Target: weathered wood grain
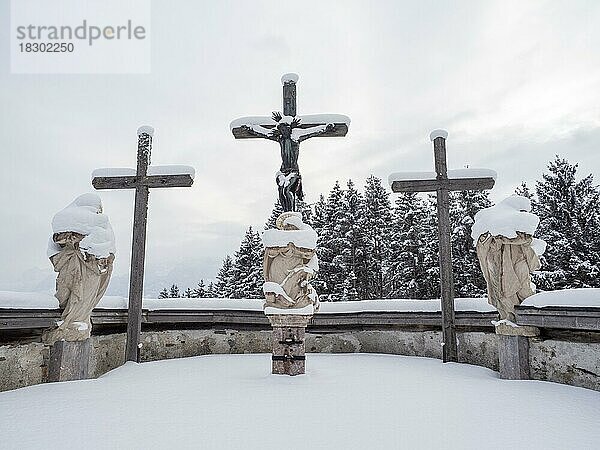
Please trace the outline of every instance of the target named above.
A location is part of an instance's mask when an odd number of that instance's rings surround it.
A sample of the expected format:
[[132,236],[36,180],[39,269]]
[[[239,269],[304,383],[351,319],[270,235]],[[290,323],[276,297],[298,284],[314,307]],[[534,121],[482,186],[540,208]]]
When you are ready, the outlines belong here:
[[48,364],[48,372],[46,382],[52,382],[67,381],[87,379],[89,370],[89,361],[91,349],[91,343],[89,338],[83,341],[57,341],[50,349],[50,354]]
[[526,380],[530,378],[529,355],[529,338],[524,336],[502,335],[498,335],[498,346],[499,358],[500,376],[502,379],[515,380]]
[[142,177],[133,176],[113,177],[96,177],[92,179],[92,184],[94,188],[99,190],[112,189],[129,189],[136,188],[138,185],[150,188],[188,187],[192,186],[193,178],[188,174],[177,174],[175,175],[153,175]]
[[392,182],[392,191],[397,193],[400,192],[434,192],[441,188],[448,191],[477,190],[483,190],[492,189],[495,183],[494,179],[490,177],[483,177],[481,178],[459,179],[448,179],[440,180],[436,179],[424,180],[410,180],[396,181]]
[[[443,362],[458,362],[458,354],[455,324],[454,297],[454,282],[452,269],[451,246],[451,232],[449,212],[449,191],[442,187],[437,190],[437,207],[440,275],[440,283],[443,341]],[[434,140],[434,150],[435,168],[438,180],[447,180],[445,138],[439,137]]]
[[[317,313],[311,320],[308,328],[335,329],[406,327],[429,327],[440,328],[441,312],[395,312],[391,311],[373,312],[366,311],[354,313]],[[210,327],[229,326],[233,327],[244,326],[269,328],[269,321],[262,311],[227,310],[144,310],[142,312],[142,323],[149,326],[156,325],[192,326],[199,325]],[[521,306],[516,308],[517,324],[543,328],[600,332],[600,308],[567,308],[557,307],[541,309]],[[0,331],[16,329],[41,329],[50,326],[60,318],[60,310],[44,310],[0,309]],[[496,312],[455,311],[455,323],[457,327],[470,327],[494,329],[490,321],[499,319]],[[94,327],[101,326],[123,325],[127,323],[127,310],[95,309],[91,317]]]

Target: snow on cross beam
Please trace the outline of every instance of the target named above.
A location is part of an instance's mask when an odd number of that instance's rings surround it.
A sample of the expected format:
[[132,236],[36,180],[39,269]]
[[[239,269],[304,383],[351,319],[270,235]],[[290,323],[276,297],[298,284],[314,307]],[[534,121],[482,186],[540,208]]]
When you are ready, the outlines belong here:
[[388,179],[394,193],[395,192],[432,192],[437,190],[442,187],[449,191],[470,190],[481,190],[490,189],[494,186],[497,175],[496,171],[486,169],[465,168],[467,169],[456,169],[447,171],[447,179],[438,179],[436,172],[400,172],[391,174]]
[[[341,137],[346,136],[351,121],[349,117],[341,114],[312,114],[308,115],[295,116],[301,120],[298,128],[305,129],[329,124],[333,124],[333,128],[320,134],[319,137]],[[230,123],[230,129],[236,139],[248,139],[259,137],[251,131],[255,127],[262,127],[267,133],[278,124],[270,116],[250,116],[236,119]]]
[[148,166],[147,170],[147,174],[143,179],[136,176],[136,169],[130,168],[107,168],[97,169],[92,172],[92,185],[97,189],[127,189],[134,188],[138,182],[146,185],[150,188],[171,187],[188,187],[192,186],[195,173],[194,168],[190,166],[178,165],[167,165],[163,166]]

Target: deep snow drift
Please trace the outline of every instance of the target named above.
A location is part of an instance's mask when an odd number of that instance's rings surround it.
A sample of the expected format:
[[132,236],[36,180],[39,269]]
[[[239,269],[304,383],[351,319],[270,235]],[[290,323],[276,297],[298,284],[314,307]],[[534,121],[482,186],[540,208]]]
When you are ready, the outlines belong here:
[[518,448],[535,449],[597,448],[600,437],[600,392],[540,381],[502,381],[494,371],[474,366],[442,363],[434,359],[385,355],[348,354],[344,355],[310,354],[307,363],[307,375],[295,377],[270,375],[270,355],[215,355],[140,364],[129,363],[96,380],[38,385],[0,394],[0,433],[3,449],[126,448],[131,449],[172,448],[233,449],[390,449],[394,448],[495,449]]

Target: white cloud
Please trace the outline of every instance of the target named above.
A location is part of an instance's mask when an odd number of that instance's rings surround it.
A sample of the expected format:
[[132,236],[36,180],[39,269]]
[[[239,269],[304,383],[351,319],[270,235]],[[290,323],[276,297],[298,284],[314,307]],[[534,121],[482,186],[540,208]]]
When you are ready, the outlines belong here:
[[[433,165],[429,131],[440,126],[449,129],[448,150],[449,166],[487,166],[500,172],[494,198],[503,195],[522,179],[535,180],[556,152],[581,164],[582,172],[599,174],[600,154],[596,150],[599,134],[600,118],[600,4],[596,2],[412,2],[380,1],[375,4],[357,1],[267,2],[192,2],[153,2],[152,71],[150,75],[93,76],[53,75],[9,75],[7,47],[0,48],[0,135],[3,219],[0,232],[15,258],[0,261],[0,290],[31,268],[50,270],[44,253],[51,216],[80,193],[92,190],[88,176],[95,167],[134,166],[137,126],[148,123],[157,128],[152,160],[158,164],[181,163],[195,166],[197,173],[193,189],[153,190],[150,200],[147,286],[165,282],[168,275],[187,283],[195,277],[213,277],[223,256],[236,248],[247,225],[262,226],[277,196],[273,176],[280,163],[276,144],[263,141],[235,141],[228,130],[229,121],[244,115],[264,115],[281,108],[280,74],[291,71],[299,72],[298,103],[299,113],[333,112],[350,115],[352,122],[348,136],[342,139],[316,139],[302,144],[300,162],[309,201],[328,191],[335,181],[352,178],[359,184],[371,173],[384,178],[392,171],[428,169]],[[118,254],[116,275],[125,287],[129,263],[133,194],[120,191],[100,193],[117,235]],[[7,42],[8,1],[0,5],[0,38]],[[33,290],[40,276],[29,271]]]

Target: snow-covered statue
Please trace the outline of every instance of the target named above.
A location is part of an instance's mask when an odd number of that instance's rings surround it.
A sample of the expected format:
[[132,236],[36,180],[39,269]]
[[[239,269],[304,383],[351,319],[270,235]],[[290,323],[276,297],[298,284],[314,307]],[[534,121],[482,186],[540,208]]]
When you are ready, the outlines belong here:
[[299,309],[312,307],[315,312],[318,308],[318,297],[316,292],[309,282],[314,276],[318,270],[318,263],[315,251],[317,238],[316,232],[308,225],[302,222],[301,212],[285,212],[279,216],[276,222],[277,229],[266,230],[263,235],[263,241],[265,249],[263,268],[265,282],[263,288],[266,299],[265,306],[282,309]]
[[91,329],[90,314],[102,297],[108,286],[113,267],[115,248],[114,234],[108,218],[102,211],[101,199],[95,194],[85,194],[78,197],[69,205],[55,215],[52,221],[53,233],[48,244],[48,255],[58,275],[56,282],[56,294],[62,314],[56,326],[45,331],[43,335],[43,341],[48,344],[53,344],[58,340],[73,341],[81,341],[90,337]]
[[515,322],[514,308],[526,298],[534,294],[535,287],[532,283],[530,274],[540,268],[540,256],[545,250],[546,245],[544,241],[532,237],[539,224],[539,218],[531,212],[531,203],[529,199],[518,195],[512,195],[495,206],[481,210],[475,216],[475,222],[472,228],[472,234],[481,268],[487,284],[488,302],[498,309],[501,321]]

